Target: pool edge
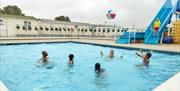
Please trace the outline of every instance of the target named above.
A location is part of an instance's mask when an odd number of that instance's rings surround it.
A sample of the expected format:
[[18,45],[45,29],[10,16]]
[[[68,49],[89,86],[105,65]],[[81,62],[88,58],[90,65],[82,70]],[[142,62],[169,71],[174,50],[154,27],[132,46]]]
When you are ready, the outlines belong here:
[[48,41],[44,42],[45,41],[41,42],[22,42],[16,43],[18,42],[14,43],[0,43],[0,45],[14,45],[29,44],[34,44],[49,43],[70,43],[68,42],[83,44],[87,44],[99,46],[108,47],[121,48],[121,49],[136,50],[143,49],[145,51],[153,51],[161,53],[171,54],[176,55],[180,55],[180,52],[173,51],[161,50],[152,49],[148,48],[150,49],[145,48],[141,48],[131,47],[120,46],[116,45],[106,44],[95,43],[89,42],[83,42],[71,40],[66,41],[68,40],[64,41],[52,41],[46,42]]

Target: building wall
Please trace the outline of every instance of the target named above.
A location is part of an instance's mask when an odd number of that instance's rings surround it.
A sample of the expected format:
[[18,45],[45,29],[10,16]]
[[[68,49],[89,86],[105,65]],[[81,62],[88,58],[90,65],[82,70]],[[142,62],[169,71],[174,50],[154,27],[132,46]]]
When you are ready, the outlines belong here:
[[[0,30],[1,36],[7,36],[11,37],[22,34],[37,35],[37,31],[34,31],[34,26],[37,25],[37,21],[32,19],[26,19],[12,18],[0,17],[1,20],[3,20],[4,25],[0,25],[1,26]],[[30,29],[24,30],[23,31],[24,21],[31,22],[31,31]],[[19,29],[17,29],[17,26],[19,26]]]

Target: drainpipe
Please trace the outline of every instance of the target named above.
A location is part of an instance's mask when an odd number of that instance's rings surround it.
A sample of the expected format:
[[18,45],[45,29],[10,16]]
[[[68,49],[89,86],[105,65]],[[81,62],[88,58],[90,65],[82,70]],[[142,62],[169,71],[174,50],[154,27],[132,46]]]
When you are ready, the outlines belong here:
[[170,32],[171,24],[169,24],[168,29],[168,36],[170,36]]
[[114,25],[115,35],[114,36],[114,40],[116,40],[117,33],[117,29],[116,28],[114,23]]
[[129,39],[128,44],[130,44],[130,31],[129,34]]
[[7,22],[6,20],[5,24],[6,22],[6,31],[7,37],[9,37],[8,33]]

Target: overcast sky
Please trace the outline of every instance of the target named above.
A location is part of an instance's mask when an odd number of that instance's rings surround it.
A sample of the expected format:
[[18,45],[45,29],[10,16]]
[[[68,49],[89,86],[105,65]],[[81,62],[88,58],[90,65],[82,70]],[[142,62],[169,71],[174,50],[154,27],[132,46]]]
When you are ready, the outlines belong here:
[[[165,1],[166,0],[0,0],[1,4],[1,8],[8,5],[16,5],[21,8],[23,13],[26,15],[30,16],[34,16],[37,18],[54,19],[55,16],[65,15],[70,17],[71,21],[79,22],[83,22],[97,24],[104,24],[105,20],[108,24],[117,24],[123,26],[130,26],[134,25],[139,26],[147,26],[151,21]],[[108,10],[113,10],[117,15],[115,19],[113,20],[108,20],[106,16]]]

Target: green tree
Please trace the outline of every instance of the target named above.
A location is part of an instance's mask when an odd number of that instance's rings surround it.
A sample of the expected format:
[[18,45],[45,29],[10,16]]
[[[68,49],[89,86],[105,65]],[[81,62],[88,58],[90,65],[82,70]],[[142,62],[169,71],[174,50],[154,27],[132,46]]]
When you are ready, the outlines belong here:
[[15,5],[9,5],[5,7],[4,7],[2,11],[1,9],[2,14],[16,15],[19,15],[24,16],[24,14],[22,14],[22,12],[20,8]]
[[70,18],[67,16],[58,16],[54,18],[55,20],[60,21],[66,21],[71,22]]

